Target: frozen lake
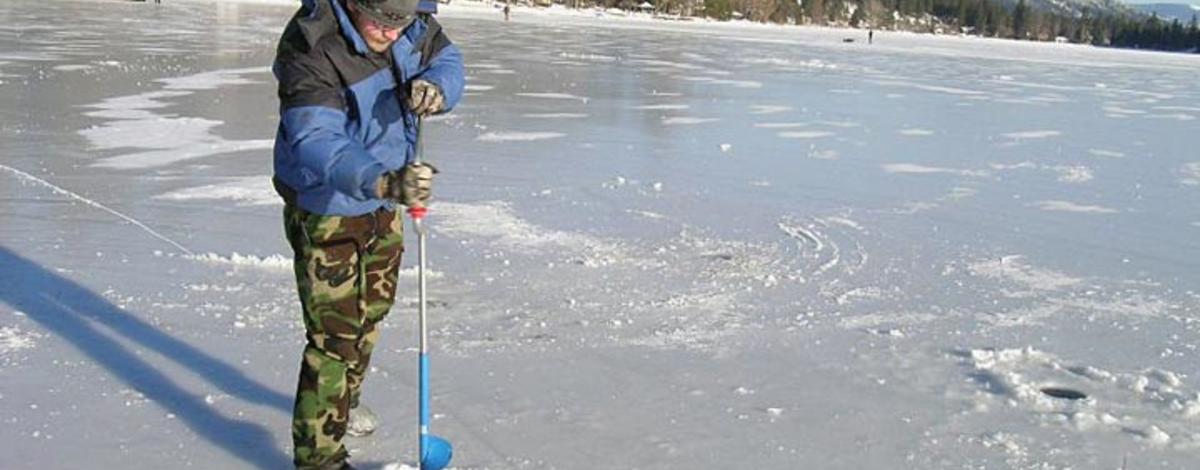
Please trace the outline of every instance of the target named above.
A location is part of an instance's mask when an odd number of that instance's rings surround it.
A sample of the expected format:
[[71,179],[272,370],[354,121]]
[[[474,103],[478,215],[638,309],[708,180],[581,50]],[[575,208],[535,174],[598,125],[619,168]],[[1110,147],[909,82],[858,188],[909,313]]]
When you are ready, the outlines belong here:
[[[455,469],[680,469],[741,467],[766,469],[1165,468],[1200,468],[1200,56],[878,32],[870,45],[860,31],[675,22],[517,9],[511,23],[486,5],[455,2],[438,17],[467,58],[468,94],[457,111],[429,122],[426,152],[441,170],[431,214],[434,428],[456,444]],[[290,410],[303,334],[278,201],[269,183],[278,104],[270,68],[276,39],[294,8],[282,5],[8,0],[0,6],[0,421],[0,468],[290,468]],[[411,460],[415,435],[414,272],[406,267],[400,301],[388,321],[364,397],[385,420],[373,438],[348,441],[354,461],[370,468]],[[1085,400],[1054,398],[1044,388],[1082,392]]]

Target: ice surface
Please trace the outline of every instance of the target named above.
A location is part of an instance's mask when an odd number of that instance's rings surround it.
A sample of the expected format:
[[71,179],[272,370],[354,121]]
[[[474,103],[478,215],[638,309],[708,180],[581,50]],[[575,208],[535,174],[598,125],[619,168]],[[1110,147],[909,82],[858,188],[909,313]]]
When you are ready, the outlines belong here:
[[[768,469],[1021,468],[1197,468],[1200,457],[1200,243],[1200,159],[1195,150],[1200,101],[1200,56],[876,31],[874,44],[842,42],[862,31],[654,20],[645,15],[517,7],[508,23],[494,5],[455,1],[439,17],[467,58],[468,95],[457,111],[428,121],[427,155],[441,170],[429,219],[435,430],[454,443],[459,469],[755,468]],[[290,408],[304,333],[278,201],[269,184],[278,105],[270,69],[276,38],[294,9],[285,2],[10,2],[0,5],[0,391],[1,468],[290,468]],[[410,468],[415,449],[414,268],[408,262],[363,395],[383,420],[373,437],[347,441],[355,463],[365,468]],[[1078,390],[1088,398],[1068,401],[1042,392],[1049,387]]]

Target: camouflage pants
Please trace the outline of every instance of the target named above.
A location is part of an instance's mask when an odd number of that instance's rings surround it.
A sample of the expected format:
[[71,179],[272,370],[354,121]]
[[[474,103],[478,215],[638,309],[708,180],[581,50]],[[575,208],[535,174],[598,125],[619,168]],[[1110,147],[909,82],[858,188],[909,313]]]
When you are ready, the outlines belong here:
[[294,267],[306,330],[306,338],[293,417],[294,462],[298,468],[316,468],[345,460],[348,455],[341,441],[346,431],[349,410],[357,405],[360,390],[378,334],[376,324],[386,316],[394,302],[398,270],[403,249],[403,218],[396,212],[384,209],[363,216],[343,217],[313,214],[288,205],[284,210],[286,236],[294,251]]

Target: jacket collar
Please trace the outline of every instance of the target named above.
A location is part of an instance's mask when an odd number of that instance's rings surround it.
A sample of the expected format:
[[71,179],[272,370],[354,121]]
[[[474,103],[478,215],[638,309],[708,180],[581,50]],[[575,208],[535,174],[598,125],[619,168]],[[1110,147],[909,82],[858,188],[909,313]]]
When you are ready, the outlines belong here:
[[339,29],[347,41],[351,43],[357,52],[362,55],[366,55],[369,51],[368,47],[356,28],[348,13],[342,4],[342,0],[328,0],[331,5],[337,21],[340,27]]

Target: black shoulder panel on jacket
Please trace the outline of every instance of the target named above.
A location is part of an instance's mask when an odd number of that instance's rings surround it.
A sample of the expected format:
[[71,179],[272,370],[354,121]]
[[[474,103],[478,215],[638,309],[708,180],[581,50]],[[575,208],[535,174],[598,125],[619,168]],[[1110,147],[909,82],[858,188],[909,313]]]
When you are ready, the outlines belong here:
[[323,27],[315,23],[320,18],[307,18],[306,10],[302,8],[292,19],[287,26],[279,43],[273,69],[275,75],[279,83],[278,94],[282,109],[300,106],[318,105],[342,109],[344,105],[344,98],[340,81],[337,72],[325,53],[326,42],[337,39],[336,35],[325,34],[319,37],[312,34]]

